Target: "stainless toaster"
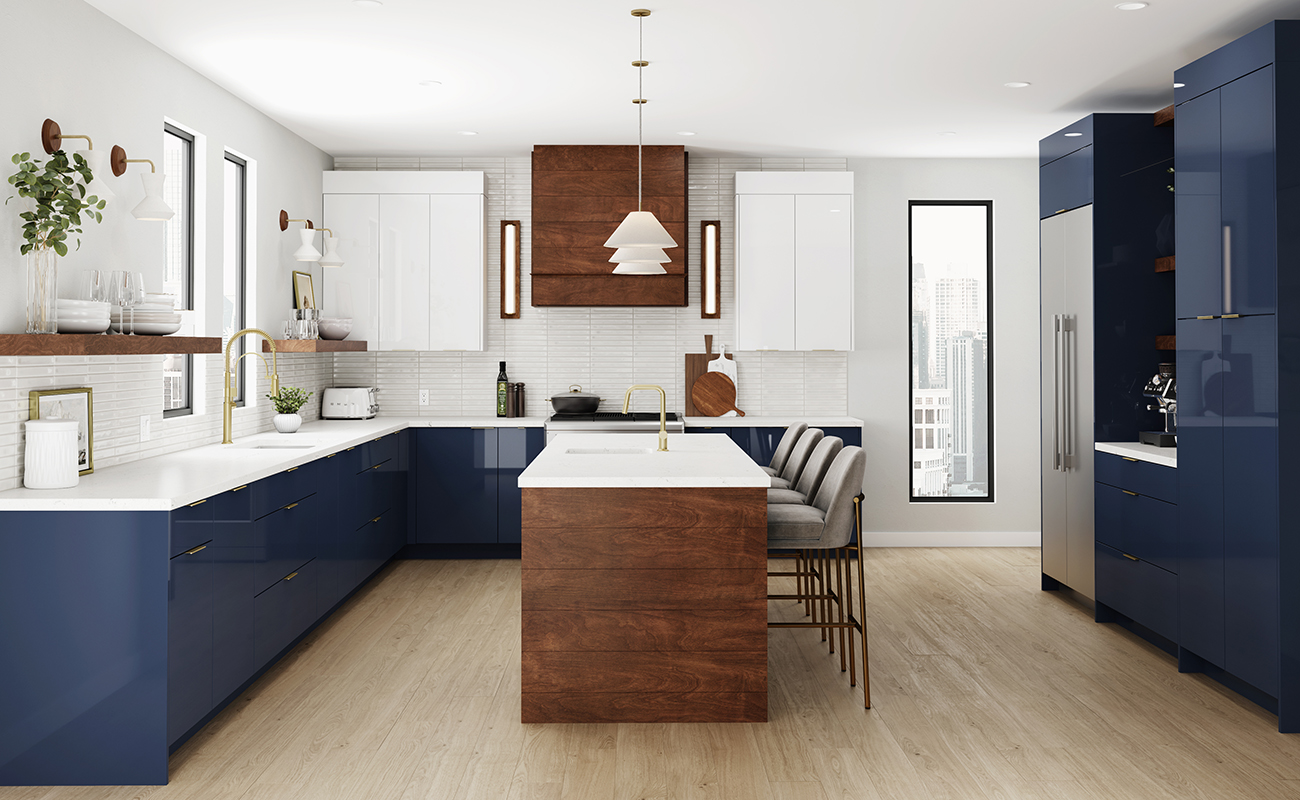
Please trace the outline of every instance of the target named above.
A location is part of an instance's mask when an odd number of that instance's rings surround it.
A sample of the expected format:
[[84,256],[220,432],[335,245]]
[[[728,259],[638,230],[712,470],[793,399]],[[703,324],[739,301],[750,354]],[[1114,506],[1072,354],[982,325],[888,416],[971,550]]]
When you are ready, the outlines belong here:
[[323,392],[321,415],[322,419],[367,419],[375,417],[379,409],[376,397],[377,390],[372,387],[341,387],[339,388],[325,388]]

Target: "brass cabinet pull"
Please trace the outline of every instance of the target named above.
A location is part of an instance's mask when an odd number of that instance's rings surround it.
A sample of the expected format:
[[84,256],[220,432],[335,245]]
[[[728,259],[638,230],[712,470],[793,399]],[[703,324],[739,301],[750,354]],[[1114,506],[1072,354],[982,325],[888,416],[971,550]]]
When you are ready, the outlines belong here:
[[379,437],[374,439],[371,441],[377,442],[382,441],[384,437]]
[[188,507],[196,507],[205,503],[209,500],[204,499],[190,504]]
[[354,450],[356,448],[354,447],[350,447],[346,449],[346,452],[350,452]]
[[491,430],[495,428],[492,426],[472,426],[470,430]]
[[205,549],[208,545],[204,544],[193,548],[185,552],[184,555],[193,555]]
[[233,494],[233,492],[237,492],[248,488],[248,485],[242,485],[231,490]]
[[1139,460],[1138,459],[1130,457],[1125,457],[1121,456],[1122,460],[1133,462],[1137,462]]
[[1139,496],[1138,493],[1126,490],[1121,490],[1122,492],[1123,493],[1130,496],[1135,496],[1133,497]]
[[287,470],[286,469],[286,473],[290,473],[299,469],[299,467],[294,467]]
[[373,523],[378,523],[382,518],[382,516],[374,518],[370,521]]
[[290,510],[298,506],[300,504],[297,502],[291,504],[284,507],[285,510]]
[[1208,315],[1206,316],[1197,316],[1196,319],[1199,320],[1211,320],[1216,318],[1212,315]]
[[338,453],[333,453],[328,455],[324,458],[332,458],[336,456],[337,454]]
[[1130,560],[1136,562],[1141,560],[1134,556],[1130,555],[1126,553],[1121,554],[1126,558]]
[[299,574],[299,572],[295,571],[284,578],[285,582],[291,580]]
[[1241,314],[1225,314],[1220,317],[1223,319],[1236,319],[1241,317]]
[[370,468],[376,470],[378,469],[383,465],[381,464],[371,467],[373,468]]

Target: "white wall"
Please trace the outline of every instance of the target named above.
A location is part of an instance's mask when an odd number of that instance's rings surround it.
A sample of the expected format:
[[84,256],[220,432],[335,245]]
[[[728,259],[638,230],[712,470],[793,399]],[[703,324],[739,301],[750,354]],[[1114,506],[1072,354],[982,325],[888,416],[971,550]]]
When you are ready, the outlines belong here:
[[[1040,531],[1039,416],[1037,162],[1032,159],[849,159],[847,168],[856,174],[856,349],[848,358],[848,414],[864,419],[864,445],[869,455],[865,482],[864,542],[880,546],[1037,545]],[[992,340],[994,371],[994,503],[909,503],[910,459],[908,201],[918,199],[992,199],[994,220],[994,267]]]
[[[65,133],[91,135],[97,151],[121,144],[131,158],[161,159],[164,117],[206,136],[206,157],[196,170],[205,174],[203,228],[195,233],[202,247],[196,258],[205,275],[196,292],[202,335],[220,336],[222,242],[223,150],[228,147],[256,161],[257,185],[252,226],[256,311],[249,321],[274,333],[292,305],[290,272],[300,267],[291,257],[300,237],[279,231],[275,216],[282,207],[294,217],[319,218],[322,209],[320,172],[333,164],[329,156],[80,0],[4,0],[0,5],[0,29],[7,33],[3,57],[8,68],[0,88],[0,169],[12,173],[11,154],[27,151],[44,160],[39,135],[44,118],[53,118]],[[18,485],[22,421],[27,419],[27,392],[33,389],[91,386],[95,399],[96,468],[219,440],[219,356],[195,357],[196,394],[208,408],[202,416],[162,420],[161,356],[98,358],[0,358],[0,490]],[[161,290],[164,253],[163,224],[136,221],[129,211],[144,195],[139,175],[148,165],[131,165],[124,177],[105,176],[118,199],[106,209],[103,224],[87,224],[80,251],[60,261],[61,285],[70,290],[80,270],[89,268],[141,270],[151,290]],[[0,209],[0,333],[21,333],[25,328],[25,265],[16,199]],[[301,356],[280,365],[293,377],[284,383],[316,391],[333,376],[330,356]],[[266,403],[238,412],[240,432],[270,428]],[[139,417],[151,418],[152,440],[141,443]],[[64,149],[84,149],[85,141],[69,139]],[[12,187],[0,181],[0,193],[8,198]],[[314,415],[318,396],[305,413]]]

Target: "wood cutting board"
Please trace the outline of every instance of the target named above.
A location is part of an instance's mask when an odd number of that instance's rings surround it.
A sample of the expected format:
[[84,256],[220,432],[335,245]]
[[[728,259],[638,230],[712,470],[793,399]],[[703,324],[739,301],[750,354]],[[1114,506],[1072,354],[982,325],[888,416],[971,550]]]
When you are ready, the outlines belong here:
[[740,417],[746,414],[735,406],[736,396],[736,386],[728,376],[720,372],[706,372],[696,380],[691,391],[691,397],[695,409],[700,416],[718,417],[730,411],[735,411]]

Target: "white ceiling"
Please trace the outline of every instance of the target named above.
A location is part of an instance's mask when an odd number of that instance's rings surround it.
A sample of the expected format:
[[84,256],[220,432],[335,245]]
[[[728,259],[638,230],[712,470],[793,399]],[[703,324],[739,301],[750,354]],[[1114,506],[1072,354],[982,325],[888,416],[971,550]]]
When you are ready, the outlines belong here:
[[[1300,18],[1300,0],[1152,0],[1144,11],[1121,12],[1106,0],[658,0],[644,24],[646,144],[686,144],[693,153],[818,157],[995,157],[1035,155],[1037,140],[1091,111],[1152,111],[1172,102],[1172,71],[1274,18]],[[333,155],[523,155],[535,144],[620,144],[636,142],[637,28],[634,0],[383,0],[383,7],[362,7],[348,0],[86,0],[98,9]],[[1003,88],[1007,81],[1031,81],[1028,89]],[[418,85],[426,79],[443,81],[439,89]]]

